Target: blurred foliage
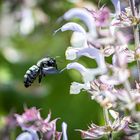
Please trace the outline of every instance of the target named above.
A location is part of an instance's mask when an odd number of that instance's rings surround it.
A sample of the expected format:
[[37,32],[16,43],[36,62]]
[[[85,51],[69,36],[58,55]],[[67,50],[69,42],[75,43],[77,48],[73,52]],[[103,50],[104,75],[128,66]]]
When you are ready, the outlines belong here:
[[[59,69],[63,69],[68,62],[65,58],[65,51],[67,46],[69,46],[69,42],[71,34],[71,32],[67,32],[61,33],[59,32],[55,35],[53,35],[54,30],[58,29],[65,21],[58,23],[57,19],[65,13],[66,11],[75,6],[74,4],[65,0],[39,0],[38,2],[25,0],[7,0],[3,1],[0,1],[0,68],[0,116],[6,115],[13,109],[18,113],[23,113],[23,106],[26,105],[29,107],[35,106],[43,110],[40,110],[45,118],[50,109],[52,112],[52,118],[60,117],[61,118],[58,122],[58,128],[61,132],[61,124],[64,120],[68,125],[68,135],[70,140],[76,140],[81,139],[79,132],[73,131],[76,129],[87,129],[87,125],[93,122],[97,124],[103,124],[104,122],[101,108],[96,102],[91,100],[87,93],[83,92],[78,95],[70,95],[69,92],[70,83],[80,78],[79,74],[72,70],[68,71],[64,71],[63,73],[54,75],[49,75],[44,78],[43,79],[41,84],[38,84],[37,80],[33,83],[31,87],[25,88],[23,84],[23,77],[28,68],[35,64],[38,60],[47,55],[49,56],[56,57]],[[22,32],[21,27],[22,21],[21,10],[27,10],[27,12],[31,12],[33,15],[34,21],[32,29],[26,32],[27,26]],[[90,61],[85,57],[78,61],[91,65]],[[105,1],[101,1],[101,3],[107,3],[107,0]],[[95,2],[98,3],[98,0],[94,1]],[[89,2],[93,3],[93,1]],[[42,19],[38,18],[42,17]],[[93,62],[93,66],[95,65]]]

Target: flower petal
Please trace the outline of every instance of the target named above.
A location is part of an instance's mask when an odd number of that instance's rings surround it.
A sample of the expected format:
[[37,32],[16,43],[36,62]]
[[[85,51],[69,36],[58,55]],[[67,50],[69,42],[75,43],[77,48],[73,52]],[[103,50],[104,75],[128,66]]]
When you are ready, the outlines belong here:
[[112,85],[118,85],[123,83],[127,80],[130,75],[130,73],[128,69],[122,68],[118,68],[114,66],[109,67],[112,68],[110,70],[114,73],[110,76],[111,75],[101,75],[99,79],[102,80],[100,81],[106,84],[114,86]]
[[72,47],[68,47],[65,53],[66,59],[69,60],[75,60],[77,57],[77,53],[78,49],[76,47],[76,49]]
[[106,130],[107,130],[106,126],[98,126],[94,124],[91,124],[91,125],[88,130],[84,131],[85,130],[76,130],[81,132],[82,139],[98,139],[102,137],[102,136],[106,134]]
[[76,82],[72,82],[70,88],[70,94],[79,94],[81,90],[82,89],[89,90],[90,88],[90,84],[88,83],[83,84]]
[[33,140],[33,139],[32,135],[28,132],[24,132],[20,134],[16,139],[17,140]]
[[16,119],[19,125],[22,126],[23,126],[27,123],[33,121],[40,120],[41,118],[39,110],[36,109],[36,107],[33,107],[29,109],[25,108],[25,112],[21,115],[15,114]]
[[68,140],[67,133],[67,125],[64,121],[62,124],[62,130],[63,136],[63,140]]
[[87,34],[86,33],[83,27],[80,25],[76,23],[72,22],[69,22],[65,24],[60,28],[53,33],[57,33],[60,29],[62,32],[70,30],[72,31],[79,32],[83,34]]
[[86,10],[81,8],[73,8],[71,9],[64,14],[63,17],[65,20],[69,20],[73,18],[77,17],[84,22],[87,26],[89,30],[90,33],[91,31],[92,36],[95,37],[97,36],[96,30],[95,23],[91,14],[88,14],[90,13]]
[[103,54],[100,52],[101,51],[93,47],[89,47],[77,48],[69,47],[66,51],[66,58],[69,60],[73,60],[82,56],[86,56],[92,59],[96,59],[98,66],[102,69],[102,73],[106,70],[106,66]]
[[70,63],[67,65],[67,69],[75,69],[82,73],[86,72],[87,70],[84,66],[77,62],[72,62],[74,63]]
[[119,117],[119,113],[113,110],[109,110],[110,115],[115,119],[117,119]]
[[93,59],[96,59],[97,62],[99,67],[104,68],[106,68],[105,63],[105,62],[103,54],[101,54],[100,50],[97,49],[93,47],[91,48],[90,46],[89,48],[85,48],[81,49],[77,52],[77,56],[79,57],[82,56],[86,56]]
[[119,15],[121,12],[120,0],[111,0],[115,8],[116,15]]
[[36,131],[35,130],[27,129],[25,130],[28,132],[24,132],[19,135],[16,139],[17,140],[39,140],[39,138]]
[[82,65],[80,63],[74,62],[73,63],[69,63],[66,68],[69,69],[74,69],[78,70],[83,77],[82,76],[84,83],[89,82],[93,80],[94,80],[95,76],[101,74],[105,72],[105,69],[99,68],[100,67],[92,69],[91,67],[91,69],[87,68],[86,68]]
[[72,37],[71,35],[71,40],[70,40],[72,48],[73,47],[75,47],[80,48],[78,47],[82,48],[80,47],[86,47],[87,45],[87,39],[86,35],[82,34],[84,33],[78,32],[73,32]]
[[51,117],[51,111],[49,111],[49,113],[47,117],[44,121],[46,123],[48,123],[50,121]]
[[93,72],[95,72],[91,70],[93,69],[88,69],[84,67],[84,66],[79,63],[75,62],[71,63],[70,62],[67,66],[67,69],[74,69],[78,70],[83,77],[83,81],[85,82],[92,81],[93,80],[95,76]]

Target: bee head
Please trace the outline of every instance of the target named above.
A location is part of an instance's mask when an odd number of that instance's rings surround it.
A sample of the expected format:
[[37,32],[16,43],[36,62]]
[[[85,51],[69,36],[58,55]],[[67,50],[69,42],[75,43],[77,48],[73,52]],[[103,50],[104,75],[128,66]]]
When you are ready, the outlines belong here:
[[45,57],[47,58],[44,58],[39,61],[38,60],[37,66],[42,67],[40,68],[53,67],[57,69],[57,66],[55,58],[49,57]]

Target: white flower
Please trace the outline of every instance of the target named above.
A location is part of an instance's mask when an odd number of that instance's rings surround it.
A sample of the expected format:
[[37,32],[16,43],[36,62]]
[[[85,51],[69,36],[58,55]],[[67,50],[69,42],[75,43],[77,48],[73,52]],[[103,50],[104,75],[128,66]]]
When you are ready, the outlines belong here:
[[76,17],[77,18],[78,18],[84,22],[88,28],[89,31],[91,36],[94,38],[98,37],[97,36],[95,24],[95,22],[91,14],[89,14],[89,13],[86,9],[78,8],[73,8],[71,9],[64,14],[63,17],[65,20],[69,20]]
[[85,29],[80,25],[76,23],[72,22],[69,22],[65,24],[60,28],[54,32],[54,34],[58,32],[60,29],[63,33],[65,31],[71,30],[69,31],[74,31],[73,35],[72,33],[71,41],[71,45],[74,47],[81,47],[85,46],[87,42],[86,33]]
[[81,64],[76,62],[72,62],[74,63],[69,63],[66,68],[69,69],[74,69],[78,70],[83,77],[82,76],[83,80],[84,83],[94,80],[95,76],[102,73],[103,72],[102,69],[99,68],[91,69],[85,67]]
[[113,65],[118,66],[123,68],[126,67],[127,63],[130,63],[134,61],[135,60],[134,51],[127,49],[129,48],[125,48],[122,50],[117,50],[118,52],[117,53],[113,55],[112,60]]
[[33,140],[33,139],[32,135],[28,132],[24,132],[20,134],[16,139],[17,140]]
[[24,132],[19,135],[16,139],[17,140],[39,140],[39,138],[35,130],[28,129],[27,132]]
[[97,48],[89,47],[77,48],[69,47],[66,51],[66,58],[69,60],[73,60],[82,56],[84,56],[88,57],[92,59],[95,59],[98,65],[99,69],[101,69],[100,72],[101,70],[103,74],[106,70],[106,66],[103,54],[99,51],[101,50],[95,49]]
[[109,110],[110,115],[115,119],[117,119],[119,117],[119,113],[113,110]]
[[115,8],[116,15],[119,15],[121,12],[120,0],[111,0]]
[[72,31],[79,32],[83,34],[87,34],[86,33],[83,27],[80,25],[76,23],[72,22],[69,22],[65,24],[60,28],[53,33],[57,33],[60,29],[62,32],[70,30]]
[[63,140],[68,140],[67,133],[67,125],[64,121],[62,124],[62,130],[63,136]]
[[77,53],[78,49],[73,49],[73,47],[68,47],[65,53],[66,59],[69,60],[75,60],[77,57]]
[[71,35],[71,40],[70,40],[72,48],[73,47],[78,47],[76,48],[82,47],[86,47],[87,45],[87,40],[86,35],[83,34],[79,32],[73,32],[72,37]]
[[105,57],[109,57],[111,55],[115,52],[115,50],[113,46],[109,45],[110,46],[106,46],[103,50],[103,53]]
[[130,73],[128,69],[120,68],[112,66],[113,67],[110,67],[112,72],[114,73],[110,76],[111,75],[101,75],[99,78],[101,81],[102,82],[106,84],[114,86],[114,85],[118,85],[123,83],[127,80],[130,75]]

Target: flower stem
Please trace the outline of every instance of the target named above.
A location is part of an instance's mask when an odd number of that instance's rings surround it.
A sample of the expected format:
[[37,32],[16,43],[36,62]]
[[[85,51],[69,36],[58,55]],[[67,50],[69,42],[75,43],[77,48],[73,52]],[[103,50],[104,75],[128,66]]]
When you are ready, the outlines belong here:
[[[111,126],[109,118],[108,109],[107,108],[103,108],[104,117],[105,121],[105,123],[107,126]],[[112,133],[111,131],[108,135],[108,140],[113,140]]]
[[[136,26],[133,26],[134,36],[135,45],[135,49],[136,49],[140,46],[140,42],[139,29],[138,25],[134,25]],[[139,9],[136,9],[135,4],[135,0],[129,0],[130,7],[132,12],[132,14],[135,18],[136,17],[139,15],[138,11],[139,13]],[[138,71],[139,83],[140,81],[140,60],[137,60],[137,67]],[[136,140],[140,138],[140,135],[139,134],[135,136]]]
[[130,101],[133,102],[133,98],[130,92],[131,89],[130,84],[128,80],[127,79],[124,83],[124,87],[127,91]]
[[[128,80],[126,80],[123,85],[124,85],[125,90],[126,89],[130,102],[133,104],[134,100],[130,92],[131,88],[130,84]],[[136,112],[136,106],[134,106],[132,110],[131,108],[131,115],[134,116]]]
[[136,16],[135,7],[135,0],[129,0],[129,3],[132,13],[133,16]]
[[[139,46],[140,40],[139,32],[139,28],[138,25],[137,25],[133,27],[134,33],[135,44],[135,48],[136,50]],[[140,61],[138,60],[137,61],[138,74],[139,80],[140,82]]]
[[[136,26],[133,26],[134,36],[135,44],[135,48],[136,50],[139,46],[140,42],[139,29],[138,25],[134,25]],[[132,15],[135,17],[137,17],[138,13],[136,12],[139,11],[135,9],[135,1],[133,0],[129,0],[130,7],[132,12]],[[137,66],[138,72],[139,82],[140,80],[140,62],[138,59],[137,62]]]
[[111,140],[113,140],[112,132],[110,132],[109,136],[108,134],[108,139]]
[[107,108],[103,108],[103,110],[105,122],[106,125],[110,125],[109,117],[108,110]]
[[[139,34],[139,30],[138,25],[137,25],[133,27],[134,32],[135,46],[136,50],[139,46],[139,38],[140,40]],[[138,74],[139,80],[140,82],[140,61],[138,60],[137,61]]]

